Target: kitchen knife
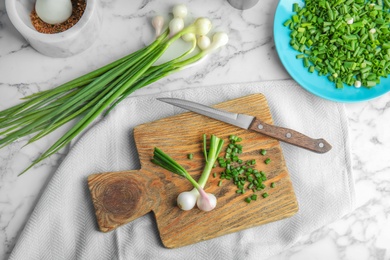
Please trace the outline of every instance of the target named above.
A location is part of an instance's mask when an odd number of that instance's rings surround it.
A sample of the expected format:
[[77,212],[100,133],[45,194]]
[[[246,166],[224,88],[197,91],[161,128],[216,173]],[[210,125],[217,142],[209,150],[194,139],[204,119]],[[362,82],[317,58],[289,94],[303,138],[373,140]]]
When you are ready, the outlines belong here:
[[174,98],[157,98],[158,100],[208,117],[233,125],[245,129],[252,130],[290,144],[318,153],[327,153],[332,147],[325,139],[314,139],[307,136],[294,130],[268,124],[253,116],[242,114],[234,113],[214,108],[190,101]]

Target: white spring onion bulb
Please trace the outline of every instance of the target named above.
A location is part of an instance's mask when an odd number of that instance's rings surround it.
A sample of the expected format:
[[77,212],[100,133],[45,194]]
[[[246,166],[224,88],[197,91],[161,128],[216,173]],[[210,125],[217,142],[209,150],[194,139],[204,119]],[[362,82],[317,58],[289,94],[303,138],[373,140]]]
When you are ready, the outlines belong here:
[[216,45],[218,45],[218,47],[221,47],[227,44],[229,40],[228,35],[226,33],[222,32],[218,32],[214,34],[213,39],[213,43],[215,42]]
[[178,197],[177,198],[177,204],[180,209],[185,210],[191,210],[195,205],[197,201],[199,194],[196,189],[193,189],[193,190],[180,193]]
[[163,26],[164,26],[164,18],[161,16],[155,16],[152,21],[152,26],[154,27],[156,34],[156,36],[159,36],[161,34]]
[[199,196],[197,202],[197,206],[200,210],[205,211],[210,211],[214,209],[216,207],[217,201],[216,197],[212,194],[207,192],[205,196]]
[[35,6],[35,8],[36,12],[40,19],[49,24],[56,24],[61,23],[65,21],[71,16],[72,12],[72,4],[70,0],[37,0]]
[[212,43],[210,44],[209,48],[206,49],[207,52],[211,52],[227,44],[229,39],[227,34],[223,32],[218,32],[214,34],[213,37]]
[[210,193],[206,193],[201,187],[200,191],[195,188],[190,191],[183,192],[178,195],[177,200],[177,204],[180,209],[185,210],[190,210],[194,208],[195,204],[196,204],[199,209],[203,211],[210,211],[216,207],[217,201],[216,196]]
[[201,17],[202,18],[198,18],[195,22],[196,32],[197,35],[207,35],[211,29],[212,25],[210,20],[207,18]]
[[182,18],[174,18],[170,21],[169,25],[170,35],[171,37],[180,31],[184,28],[184,22]]
[[180,4],[173,7],[173,14],[174,18],[180,18],[184,19],[187,15],[188,11],[187,12],[187,8],[184,4]]
[[218,32],[213,36],[213,40],[209,46],[209,47],[203,50],[199,53],[202,56],[198,60],[190,64],[185,66],[187,68],[198,65],[200,63],[205,60],[208,55],[209,54],[219,48],[227,44],[229,39],[227,34],[222,32]]
[[198,42],[197,40],[198,47],[202,50],[203,50],[207,49],[210,45],[211,41],[209,37],[205,35],[202,35],[198,37]]
[[193,42],[196,38],[194,33],[187,33],[183,35],[182,38],[185,42]]

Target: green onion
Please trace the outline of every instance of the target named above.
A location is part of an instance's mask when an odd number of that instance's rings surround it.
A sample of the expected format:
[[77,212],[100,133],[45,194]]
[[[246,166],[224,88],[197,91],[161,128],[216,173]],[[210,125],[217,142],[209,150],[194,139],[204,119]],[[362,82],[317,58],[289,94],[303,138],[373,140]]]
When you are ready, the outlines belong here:
[[[340,0],[321,1],[313,0],[305,0],[305,6],[299,8],[297,3],[293,4],[293,13],[287,24],[291,31],[290,36],[290,46],[299,52],[296,56],[297,59],[303,59],[303,65],[311,73],[317,71],[319,76],[325,76],[331,81],[335,83],[336,88],[342,88],[346,85],[353,85],[357,81],[361,81],[364,87],[373,87],[379,83],[381,77],[388,77],[390,73],[390,66],[385,66],[390,52],[390,31],[389,27],[390,15],[390,4],[389,0],[368,1]],[[359,65],[366,62],[370,62],[370,73],[364,70],[359,70]],[[366,68],[364,64],[360,69]]]
[[265,164],[269,164],[271,161],[270,157],[269,159],[268,157],[264,162]]
[[286,21],[282,24],[285,26],[287,26],[291,24],[292,23],[292,19],[291,21],[290,19]]
[[297,12],[296,13],[300,11],[300,8],[298,4],[296,3],[294,3],[293,6],[293,12]]
[[[177,26],[169,27],[166,31],[159,35],[153,43],[118,60],[89,73],[50,90],[42,91],[25,97],[23,102],[0,112],[0,149],[25,136],[32,135],[27,144],[34,142],[44,137],[72,120],[77,120],[68,131],[37,158],[21,174],[25,172],[35,165],[59,151],[67,145],[101,115],[106,115],[119,103],[135,91],[171,74],[181,70],[193,64],[228,42],[227,34],[221,33],[215,33],[211,44],[195,54],[193,52],[197,46],[197,37],[184,37],[193,34],[199,34],[206,35],[211,27],[211,22],[205,18],[198,18],[195,22],[184,28],[177,30]],[[172,44],[182,38],[190,39],[190,45],[188,50],[174,59],[157,65],[156,63]]]
[[266,198],[270,195],[267,193],[263,193],[262,196],[264,198]]
[[[236,193],[239,194],[244,194],[247,190],[251,190],[254,192],[266,189],[266,186],[263,182],[267,180],[266,174],[262,171],[255,169],[256,161],[255,159],[251,159],[244,162],[241,159],[228,161],[220,157],[218,161],[225,170],[220,174],[220,181],[218,184],[218,186],[222,185],[222,180],[225,179],[233,181],[237,188]],[[235,143],[243,139],[235,135],[231,135],[229,138],[229,143],[226,148],[225,153],[236,153],[238,148],[240,155],[242,152],[242,145]],[[243,199],[249,203],[252,200],[256,200],[258,195],[254,194],[246,199]],[[264,149],[260,149],[260,154],[264,156],[268,152]],[[269,163],[271,159],[267,158],[267,162]],[[226,164],[222,166],[222,161]]]
[[188,159],[191,159],[189,160],[193,159],[193,154],[191,153],[187,155]]
[[[179,195],[177,201],[180,208],[184,210],[188,210],[194,207],[196,201],[198,208],[204,211],[212,210],[216,205],[216,199],[214,195],[207,193],[203,190],[208,179],[214,164],[217,159],[220,152],[221,152],[224,141],[216,136],[211,135],[208,151],[204,151],[207,156],[206,165],[197,183],[181,164],[179,164],[172,158],[157,147],[154,148],[153,157],[151,161],[155,164],[171,172],[186,178],[194,186],[193,190],[184,192]],[[206,143],[207,139],[204,133],[203,138],[204,147],[207,147]],[[220,179],[218,186],[222,186],[222,182]]]

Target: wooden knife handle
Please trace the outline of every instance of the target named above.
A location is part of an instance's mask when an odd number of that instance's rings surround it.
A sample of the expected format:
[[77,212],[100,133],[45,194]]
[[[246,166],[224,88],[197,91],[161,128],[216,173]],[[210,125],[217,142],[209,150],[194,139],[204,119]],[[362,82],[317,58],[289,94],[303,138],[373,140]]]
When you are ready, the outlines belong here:
[[332,147],[326,140],[322,139],[314,139],[307,136],[291,129],[270,125],[256,118],[255,118],[249,128],[252,130],[274,138],[291,144],[297,146],[304,148],[317,153],[325,153],[329,151]]
[[155,175],[146,171],[138,170],[133,171],[112,172],[88,175],[88,184],[92,198],[100,231],[107,232],[113,230],[119,226],[127,223],[146,214],[155,208],[159,202],[159,196],[158,192],[162,189],[152,187],[160,184],[160,180]]

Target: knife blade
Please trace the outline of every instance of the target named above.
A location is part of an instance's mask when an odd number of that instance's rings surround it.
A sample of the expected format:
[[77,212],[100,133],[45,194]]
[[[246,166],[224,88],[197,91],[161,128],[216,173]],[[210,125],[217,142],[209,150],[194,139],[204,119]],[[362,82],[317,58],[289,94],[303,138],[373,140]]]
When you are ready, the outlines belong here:
[[234,113],[211,107],[187,100],[172,98],[157,98],[157,100],[197,113],[238,127],[245,129],[254,131],[293,145],[318,153],[327,153],[332,147],[324,138],[314,139],[299,132],[291,129],[268,124],[256,117],[244,114]]

